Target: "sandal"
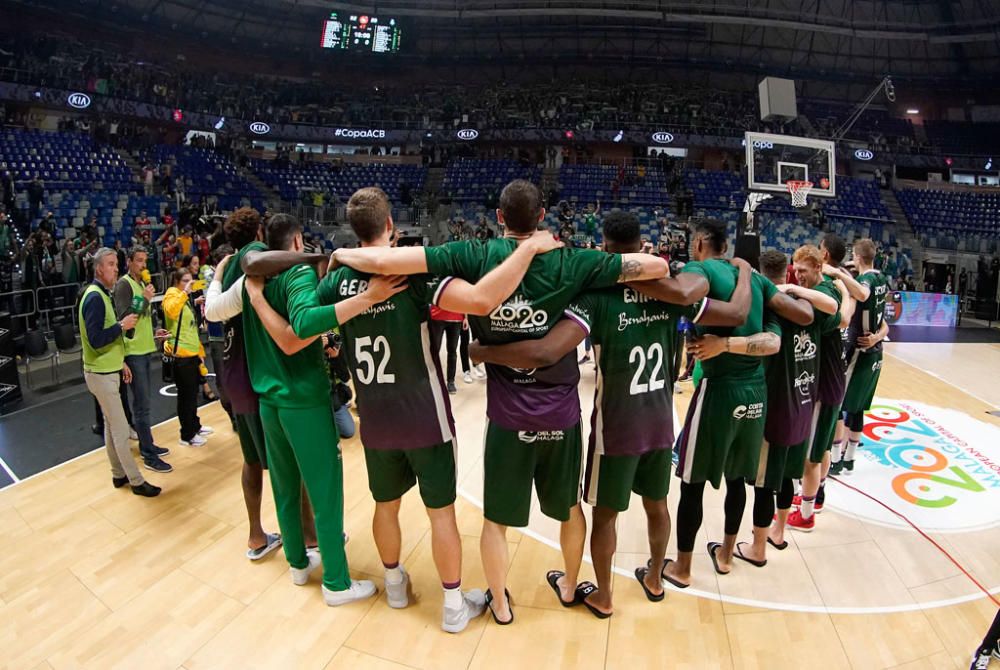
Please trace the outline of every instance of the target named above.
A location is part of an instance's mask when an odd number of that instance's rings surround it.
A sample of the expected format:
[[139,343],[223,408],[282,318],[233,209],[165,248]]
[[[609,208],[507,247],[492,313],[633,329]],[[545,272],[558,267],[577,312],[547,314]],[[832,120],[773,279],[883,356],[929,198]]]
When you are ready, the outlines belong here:
[[717,550],[722,547],[722,544],[717,542],[709,542],[707,546],[707,550],[712,560],[716,572],[720,575],[728,575],[729,573],[721,570],[717,558]]
[[488,588],[485,594],[486,600],[486,604],[495,622],[499,625],[505,626],[513,623],[514,619],[514,615],[513,604],[509,593],[506,588],[504,590],[510,612],[510,618],[506,621],[500,621],[491,605],[494,596]]
[[735,548],[734,557],[744,561],[756,567],[761,568],[765,567],[767,564],[767,559],[761,560],[753,559],[745,556],[742,552],[741,546],[748,544],[745,542],[738,542]]
[[598,590],[595,584],[586,581],[579,584],[575,590],[577,601],[585,606],[593,615],[599,619],[606,619],[612,616],[612,613],[603,612],[587,602],[586,597]]
[[655,594],[651,592],[645,583],[645,578],[649,571],[649,567],[640,567],[635,569],[634,573],[636,578],[642,587],[648,600],[652,602],[659,602],[663,600],[665,596],[665,592]]
[[[677,580],[670,576],[665,571],[667,565],[673,561],[673,559],[665,559],[663,563],[663,567],[661,570],[661,578],[669,583],[679,589],[687,589],[691,584],[686,584]],[[647,569],[651,568],[651,560],[647,562]]]
[[254,561],[260,560],[282,545],[282,539],[280,535],[275,533],[266,534],[266,541],[264,545],[256,548],[247,549],[246,556],[249,560]]
[[555,593],[561,605],[567,608],[575,606],[579,603],[579,599],[575,598],[571,601],[568,602],[563,600],[561,596],[561,590],[558,585],[558,581],[561,577],[566,576],[564,572],[556,570],[551,570],[546,573],[546,580]]
[[780,551],[785,550],[788,546],[788,542],[784,540],[781,544],[775,543],[769,536],[766,541],[776,549]]

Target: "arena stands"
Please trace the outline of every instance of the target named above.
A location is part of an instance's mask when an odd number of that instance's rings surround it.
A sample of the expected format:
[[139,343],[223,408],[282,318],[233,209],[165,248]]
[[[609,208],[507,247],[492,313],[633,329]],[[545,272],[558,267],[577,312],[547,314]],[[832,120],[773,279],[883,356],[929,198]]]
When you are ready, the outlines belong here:
[[269,186],[278,192],[284,201],[293,201],[299,199],[301,189],[317,189],[325,192],[344,202],[356,190],[365,186],[378,186],[386,192],[392,202],[398,204],[404,200],[404,190],[414,194],[423,188],[427,170],[420,165],[371,164],[293,163],[281,163],[271,160],[255,159],[251,161],[252,170]]
[[949,249],[962,249],[977,252],[993,251],[997,249],[1000,232],[1000,193],[955,192],[915,189],[896,190],[896,195],[911,225],[927,246]]
[[620,203],[624,205],[661,205],[669,201],[670,195],[667,189],[667,177],[660,168],[641,165],[630,165],[626,167],[615,165],[563,165],[559,171],[560,198],[583,205],[599,201]]
[[962,121],[948,121],[944,120],[934,121],[928,120],[925,124],[926,133],[931,142],[947,153],[980,155],[1000,153],[1000,123],[974,123]]
[[235,164],[223,155],[211,149],[205,148],[159,145],[141,154],[141,163],[156,166],[167,164],[171,166],[172,179],[182,178],[184,186],[184,193],[189,200],[197,201],[201,198],[217,197],[220,210],[231,210],[247,204],[263,210],[265,196],[239,172]]
[[504,185],[515,179],[526,179],[536,184],[540,183],[541,171],[536,165],[524,165],[517,161],[509,159],[456,159],[448,164],[440,192],[458,202],[481,202],[489,195],[498,196]]

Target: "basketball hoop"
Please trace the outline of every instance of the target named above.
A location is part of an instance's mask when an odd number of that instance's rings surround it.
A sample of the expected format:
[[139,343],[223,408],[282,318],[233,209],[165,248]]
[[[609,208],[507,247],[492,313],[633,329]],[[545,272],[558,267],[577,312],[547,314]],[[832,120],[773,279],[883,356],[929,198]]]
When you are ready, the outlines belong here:
[[813,187],[813,183],[809,181],[790,180],[786,183],[791,199],[792,205],[796,208],[801,208],[807,206],[807,197]]

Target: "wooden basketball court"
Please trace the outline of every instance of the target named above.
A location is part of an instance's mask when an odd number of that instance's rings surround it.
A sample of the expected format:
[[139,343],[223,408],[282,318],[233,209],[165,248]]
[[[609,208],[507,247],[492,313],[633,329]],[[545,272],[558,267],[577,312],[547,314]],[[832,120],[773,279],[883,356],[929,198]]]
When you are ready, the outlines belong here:
[[[685,592],[670,590],[663,603],[648,603],[630,572],[647,561],[641,505],[620,518],[614,616],[601,622],[582,608],[562,609],[544,580],[546,570],[561,567],[557,527],[535,511],[526,533],[511,530],[509,586],[517,619],[514,626],[500,627],[484,616],[457,637],[440,631],[441,594],[430,551],[429,526],[415,491],[403,503],[403,555],[418,597],[408,610],[390,610],[383,597],[337,609],[324,606],[316,575],[306,588],[292,586],[281,553],[253,565],[245,558],[246,520],[239,480],[241,453],[218,404],[202,409],[202,419],[218,431],[201,450],[177,447],[175,420],[153,430],[159,444],[171,447],[175,473],[149,477],[166,488],[158,499],[143,499],[112,488],[105,455],[97,451],[0,491],[0,528],[9,548],[0,556],[0,665],[27,670],[74,668],[212,669],[225,668],[800,668],[964,668],[997,609],[971,579],[997,594],[1000,589],[1000,510],[988,465],[1000,463],[999,420],[985,413],[1000,406],[1000,344],[889,344],[877,398],[935,428],[942,461],[919,446],[901,456],[893,453],[900,431],[860,452],[857,472],[843,481],[870,493],[900,473],[878,459],[907,458],[924,482],[899,485],[902,497],[881,500],[906,516],[935,526],[928,534],[941,549],[878,505],[835,481],[828,484],[827,505],[812,534],[790,534],[786,552],[769,551],[769,565],[762,570],[738,561],[728,576],[716,576],[703,546],[721,537],[722,496],[710,489],[696,555],[693,586]],[[479,558],[481,456],[486,382],[461,386],[452,401],[459,426],[459,523],[465,547],[464,586],[486,588]],[[372,510],[360,445],[356,438],[344,443],[347,549],[353,574],[381,582],[382,571],[370,533]],[[593,385],[592,368],[585,363],[581,392],[584,415],[589,416]],[[277,529],[269,490],[265,495],[265,528]],[[691,387],[676,396],[678,413],[685,411]],[[749,503],[743,533],[750,537]],[[581,579],[594,579],[587,563]],[[676,510],[676,478],[670,508]],[[906,495],[926,501],[908,504]]]

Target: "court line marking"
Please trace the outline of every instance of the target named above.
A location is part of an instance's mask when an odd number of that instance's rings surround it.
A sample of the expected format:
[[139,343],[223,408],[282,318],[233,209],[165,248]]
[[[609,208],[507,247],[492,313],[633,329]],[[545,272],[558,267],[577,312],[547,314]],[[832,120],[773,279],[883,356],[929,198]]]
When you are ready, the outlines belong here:
[[[703,598],[716,601],[768,610],[774,610],[807,613],[861,615],[874,614],[903,613],[951,606],[987,598],[985,593],[979,592],[949,599],[901,605],[864,607],[833,607],[821,605],[805,605],[767,601],[728,595],[716,592],[703,591],[693,588],[679,589],[668,583],[663,583],[664,589],[678,594]],[[561,551],[559,543],[543,536],[527,527],[514,529],[522,534],[556,550]],[[456,490],[465,500],[482,510],[483,502],[460,487]],[[612,572],[633,580],[635,575],[625,569],[612,565]],[[1000,586],[989,589],[989,594],[1000,594]],[[592,564],[589,553],[584,553],[584,560]]]
[[0,465],[3,469],[11,478],[14,482],[9,486],[13,486],[21,481],[18,477],[4,460],[1,456],[0,459]]

